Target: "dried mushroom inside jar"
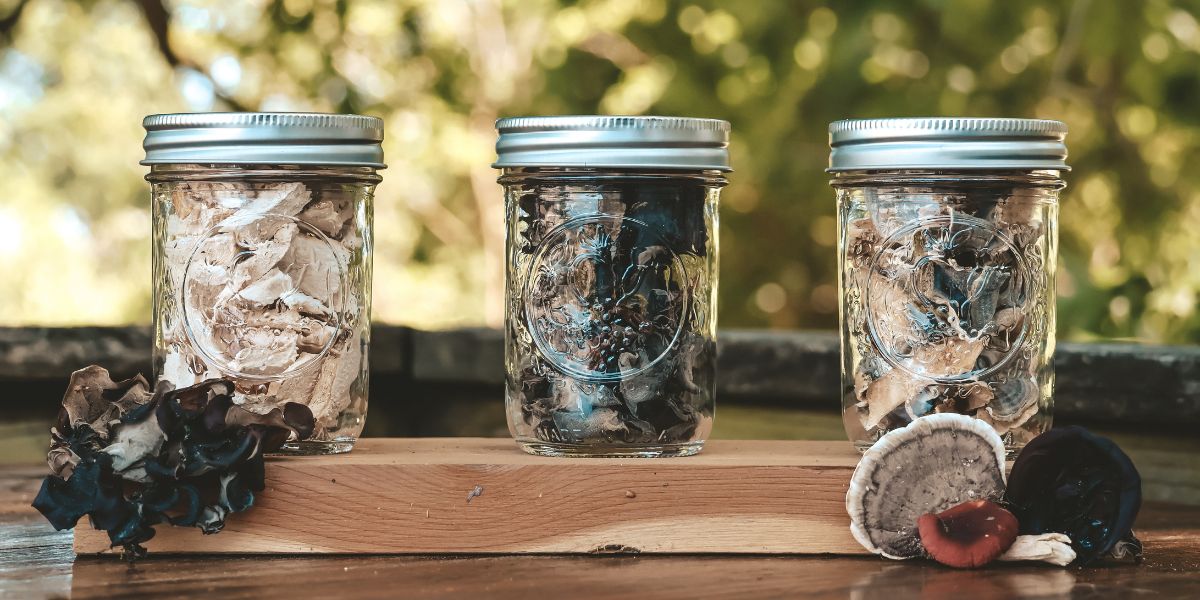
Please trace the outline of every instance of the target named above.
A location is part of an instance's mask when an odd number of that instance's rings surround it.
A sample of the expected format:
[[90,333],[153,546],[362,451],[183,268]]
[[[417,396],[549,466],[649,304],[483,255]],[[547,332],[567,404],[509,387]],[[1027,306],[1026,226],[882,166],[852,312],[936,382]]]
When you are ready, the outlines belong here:
[[948,412],[973,416],[991,424],[1012,452],[1050,426],[1051,404],[1057,197],[1060,190],[1065,128],[1055,122],[1002,119],[883,119],[834,123],[831,127],[831,170],[838,199],[842,299],[844,424],[852,441],[862,450],[888,431],[927,415]]
[[[667,456],[697,453],[711,429],[715,364],[715,217],[728,124],[705,120],[663,118],[533,117],[501,120],[498,150],[506,196],[508,227],[506,327],[506,402],[510,431],[526,451],[552,455]],[[689,151],[686,140],[713,144],[714,168],[664,167]],[[649,160],[629,140],[652,134],[664,136],[682,146],[674,149],[666,141],[654,151],[662,162],[639,168],[619,163],[624,160]],[[612,147],[573,147],[579,137],[563,134],[585,132]],[[550,146],[556,165],[541,165],[536,158]]]
[[[365,418],[371,265],[371,197],[382,165],[378,151],[381,128],[378,119],[348,115],[227,113],[210,115],[161,115],[147,118],[147,163],[153,167],[147,179],[154,184],[156,333],[155,361],[157,377],[180,388],[213,378],[227,378],[235,384],[234,403],[263,415],[289,401],[306,405],[317,423],[311,439],[285,449],[298,452],[341,452],[351,449]],[[204,143],[214,137],[227,137],[227,145]],[[274,163],[281,156],[296,162]]]

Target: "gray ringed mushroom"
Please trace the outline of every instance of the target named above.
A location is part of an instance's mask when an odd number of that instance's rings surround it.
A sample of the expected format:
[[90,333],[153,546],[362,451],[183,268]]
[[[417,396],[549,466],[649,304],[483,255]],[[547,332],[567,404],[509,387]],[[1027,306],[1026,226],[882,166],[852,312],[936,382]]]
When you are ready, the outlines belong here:
[[864,453],[852,477],[846,498],[846,506],[851,519],[851,531],[856,540],[867,550],[891,559],[907,559],[924,555],[917,526],[918,519],[926,513],[939,513],[962,503],[975,500],[999,500],[1005,491],[1005,449],[1002,439],[987,423],[966,415],[944,413],[922,417],[906,427],[888,432]]

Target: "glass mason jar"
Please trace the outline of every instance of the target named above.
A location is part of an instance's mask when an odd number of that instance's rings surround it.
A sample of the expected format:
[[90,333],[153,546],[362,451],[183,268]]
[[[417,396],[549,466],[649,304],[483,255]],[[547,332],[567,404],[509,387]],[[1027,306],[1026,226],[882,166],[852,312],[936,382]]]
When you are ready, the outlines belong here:
[[350,451],[364,425],[367,404],[372,260],[372,196],[382,165],[382,120],[364,116],[278,113],[214,113],[149,116],[144,120],[147,178],[153,187],[154,375],[179,389],[211,378],[228,378],[236,383],[234,402],[261,414],[293,401],[310,407],[316,422],[315,432],[306,440],[291,440],[283,449],[288,453],[327,454]]
[[838,204],[843,416],[847,436],[862,451],[885,433],[926,415],[947,412],[971,415],[992,425],[1012,453],[1051,426],[1055,321],[1055,276],[1057,249],[1057,203],[1066,167],[1065,125],[1055,121],[1012,119],[930,119],[843,120],[830,125],[830,170]]
[[711,430],[714,410],[718,199],[728,171],[728,122],[714,120],[660,117],[583,117],[515,117],[499,120],[497,149],[506,206],[506,411],[510,431],[523,450],[542,455],[652,457],[690,455],[700,451]]

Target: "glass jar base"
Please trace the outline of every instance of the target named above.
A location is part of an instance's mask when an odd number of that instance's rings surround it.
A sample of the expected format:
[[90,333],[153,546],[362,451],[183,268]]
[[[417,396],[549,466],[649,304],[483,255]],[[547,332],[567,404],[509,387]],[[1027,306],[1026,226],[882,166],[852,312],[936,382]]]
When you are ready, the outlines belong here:
[[275,455],[300,456],[329,455],[348,453],[353,449],[356,440],[349,438],[339,438],[334,440],[316,441],[310,440],[286,443],[279,451],[270,454]]
[[[1014,446],[1009,444],[1005,444],[1005,454],[1007,460],[1013,460],[1025,445]],[[854,446],[855,450],[860,454],[864,453],[874,444],[872,442],[855,441]]]
[[681,444],[647,445],[592,445],[555,443],[536,440],[518,440],[517,442],[521,449],[528,453],[541,456],[587,458],[661,458],[691,456],[700,452],[704,445],[703,441]]

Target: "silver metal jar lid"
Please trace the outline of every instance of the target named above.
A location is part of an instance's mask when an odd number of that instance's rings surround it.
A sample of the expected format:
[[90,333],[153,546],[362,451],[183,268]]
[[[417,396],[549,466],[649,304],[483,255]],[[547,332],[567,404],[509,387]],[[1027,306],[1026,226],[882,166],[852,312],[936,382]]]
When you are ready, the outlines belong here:
[[499,135],[496,145],[498,158],[492,167],[564,167],[709,170],[730,171],[728,144],[730,127],[728,122],[714,119],[650,116],[551,116],[547,117],[519,117],[499,119],[496,124]]
[[289,165],[385,167],[381,143],[383,136],[383,122],[380,118],[356,115],[305,113],[190,113],[151,115],[144,118],[143,125],[147,132],[143,145],[146,153],[143,165],[168,164],[276,164]]
[[1067,155],[1065,140],[1067,126],[1062,122],[1050,120],[999,118],[892,118],[888,119],[857,119],[832,122],[829,127],[830,158],[828,171],[915,169],[987,169],[1070,170],[1065,162]]

